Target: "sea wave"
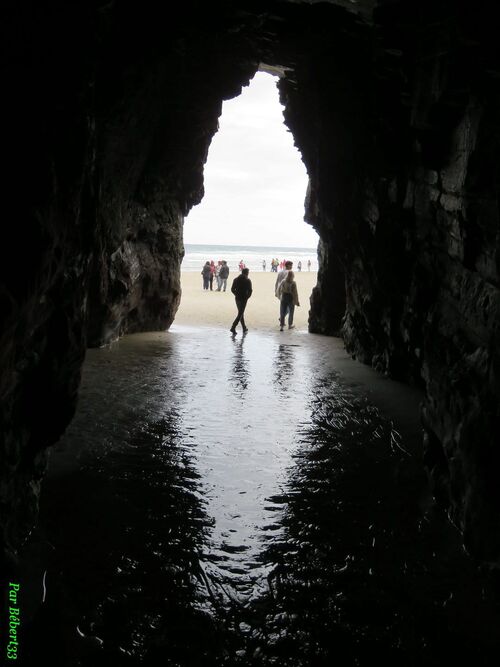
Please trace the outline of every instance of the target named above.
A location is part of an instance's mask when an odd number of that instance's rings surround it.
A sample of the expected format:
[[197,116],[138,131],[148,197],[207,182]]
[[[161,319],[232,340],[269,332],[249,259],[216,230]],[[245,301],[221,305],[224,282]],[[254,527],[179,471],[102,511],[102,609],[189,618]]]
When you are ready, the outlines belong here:
[[237,270],[240,260],[251,270],[263,271],[263,264],[265,260],[266,272],[271,270],[271,261],[274,257],[279,261],[290,260],[294,262],[294,268],[297,269],[300,260],[303,272],[308,270],[308,262],[311,261],[310,271],[318,271],[317,249],[311,248],[256,246],[209,245],[185,244],[185,255],[181,267],[182,271],[200,271],[205,262],[212,260],[216,263],[221,260],[225,260],[233,271]]

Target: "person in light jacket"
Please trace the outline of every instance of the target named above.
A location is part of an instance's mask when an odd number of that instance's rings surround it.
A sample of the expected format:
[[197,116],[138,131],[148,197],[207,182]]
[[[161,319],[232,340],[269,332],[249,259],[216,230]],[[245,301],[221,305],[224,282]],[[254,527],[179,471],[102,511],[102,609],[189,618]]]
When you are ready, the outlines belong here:
[[294,275],[293,271],[289,270],[287,275],[283,281],[279,284],[280,312],[280,332],[284,329],[286,315],[288,314],[288,329],[294,329],[293,320],[295,306],[300,306],[298,292],[296,283],[294,279]]
[[278,272],[276,279],[275,286],[275,296],[280,300],[280,294],[279,290],[281,283],[286,277],[288,273],[293,267],[293,261],[286,261],[284,264],[284,268]]

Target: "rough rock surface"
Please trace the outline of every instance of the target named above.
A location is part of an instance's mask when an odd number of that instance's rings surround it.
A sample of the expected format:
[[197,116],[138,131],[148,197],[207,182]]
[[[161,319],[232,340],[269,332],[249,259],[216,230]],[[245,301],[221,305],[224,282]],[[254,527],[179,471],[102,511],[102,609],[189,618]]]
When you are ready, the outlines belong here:
[[463,530],[466,546],[479,560],[500,565],[500,495],[495,477],[499,468],[500,382],[500,242],[498,200],[500,123],[500,64],[493,18],[472,3],[426,2],[186,2],[165,20],[156,4],[119,2],[11,4],[3,23],[3,79],[10,103],[2,108],[5,136],[7,228],[2,250],[0,377],[2,449],[0,491],[2,537],[6,553],[14,554],[34,517],[45,449],[56,441],[72,417],[86,345],[101,345],[126,332],[167,328],[173,320],[180,296],[183,216],[203,197],[203,167],[224,99],[237,95],[261,63],[283,72],[279,87],[286,118],[310,175],[305,217],[321,234],[319,282],[311,300],[310,331],[342,335],[352,355],[394,377],[423,385],[427,397],[421,413],[426,431],[425,463],[436,485],[436,496],[449,507],[452,520]]

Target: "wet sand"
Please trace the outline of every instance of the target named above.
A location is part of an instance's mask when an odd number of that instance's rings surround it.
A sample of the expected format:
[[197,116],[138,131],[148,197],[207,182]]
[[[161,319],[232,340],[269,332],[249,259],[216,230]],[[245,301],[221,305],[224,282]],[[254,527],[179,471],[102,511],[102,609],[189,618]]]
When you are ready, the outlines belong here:
[[[184,325],[205,325],[229,328],[236,315],[235,301],[230,289],[233,280],[239,274],[234,271],[230,273],[226,292],[217,292],[215,280],[213,292],[202,290],[202,276],[195,272],[183,272],[181,276],[182,296],[181,303],[174,323]],[[274,294],[274,288],[277,273],[251,271],[249,275],[253,286],[253,294],[248,303],[245,315],[246,324],[251,329],[278,330],[279,303]],[[294,272],[301,306],[295,308],[294,323],[297,330],[307,330],[308,316],[310,307],[309,300],[312,291],[317,281],[317,272]]]
[[[432,667],[448,663],[492,666],[498,664],[500,611],[490,579],[465,555],[459,534],[432,500],[422,466],[422,433],[419,414],[420,391],[390,380],[350,358],[341,339],[307,333],[309,297],[316,282],[316,272],[296,274],[301,307],[296,309],[296,330],[279,332],[277,300],[274,295],[275,273],[251,273],[254,292],[247,309],[248,334],[230,335],[228,329],[236,312],[233,294],[203,291],[198,273],[182,274],[183,299],[177,317],[169,331],[130,335],[107,347],[87,351],[76,415],[60,442],[52,450],[40,501],[40,523],[26,550],[23,581],[26,632],[23,651],[33,661],[51,657],[57,644],[61,665],[154,667],[158,664],[266,666],[342,665]],[[41,581],[47,596],[40,606]]]
[[[48,659],[57,645],[61,665],[102,666],[210,665],[338,665],[368,667],[378,661],[389,667],[470,664],[492,667],[498,663],[500,613],[487,588],[488,581],[465,555],[457,532],[427,497],[422,467],[417,393],[351,360],[340,340],[301,332],[255,331],[233,337],[221,327],[174,324],[169,331],[126,336],[110,347],[87,351],[77,414],[52,454],[40,504],[39,546],[40,559],[22,579],[25,600],[31,579],[31,599],[39,601],[42,579],[47,595],[24,642],[24,652]],[[231,298],[230,294],[201,294],[208,304]]]

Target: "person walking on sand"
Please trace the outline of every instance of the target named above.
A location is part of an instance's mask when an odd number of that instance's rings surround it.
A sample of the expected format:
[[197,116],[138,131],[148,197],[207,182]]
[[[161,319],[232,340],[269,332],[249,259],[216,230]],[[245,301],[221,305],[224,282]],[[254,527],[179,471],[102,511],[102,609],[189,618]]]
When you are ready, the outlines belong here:
[[307,263],[308,269],[309,272],[311,269],[311,260],[309,259]]
[[293,267],[293,261],[286,261],[282,270],[278,272],[275,284],[275,296],[279,299],[280,297],[278,292],[281,282],[287,277],[288,273]]
[[240,275],[233,280],[231,291],[235,296],[235,300],[237,308],[237,316],[230,329],[231,333],[235,336],[236,332],[236,327],[240,321],[245,334],[248,330],[244,318],[244,313],[248,299],[252,296],[252,281],[248,278],[249,268],[243,268]]
[[302,266],[302,264],[300,260],[299,259],[297,266],[298,271],[301,272]]
[[288,329],[294,329],[293,320],[295,306],[300,306],[296,282],[294,279],[294,273],[290,270],[285,279],[279,284],[280,306],[280,332],[284,329],[286,315],[288,314]]
[[263,272],[264,271],[266,271],[266,260],[264,259],[262,263]]
[[208,291],[209,287],[210,277],[211,273],[210,262],[206,261],[205,265],[203,267],[201,272],[203,279],[203,289]]

